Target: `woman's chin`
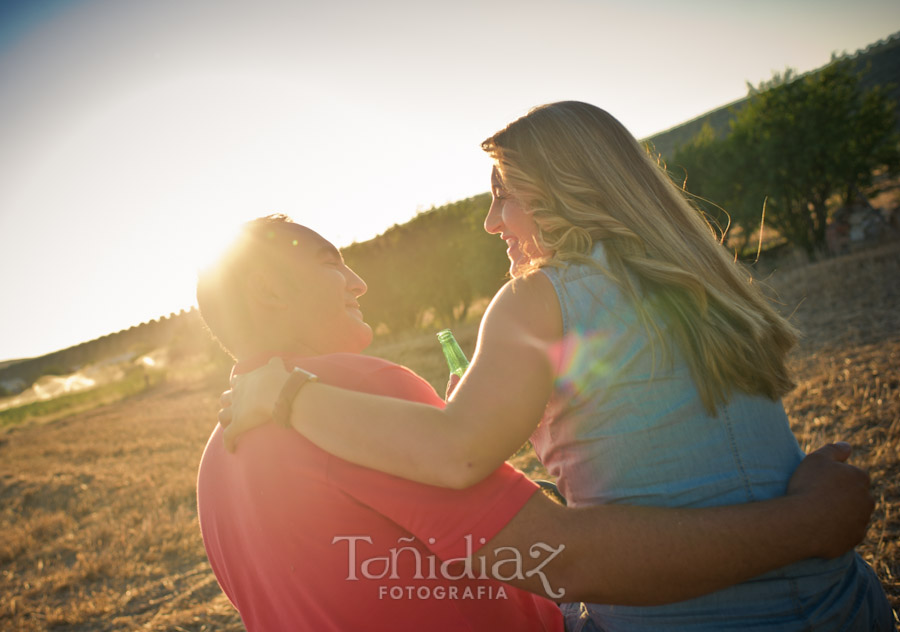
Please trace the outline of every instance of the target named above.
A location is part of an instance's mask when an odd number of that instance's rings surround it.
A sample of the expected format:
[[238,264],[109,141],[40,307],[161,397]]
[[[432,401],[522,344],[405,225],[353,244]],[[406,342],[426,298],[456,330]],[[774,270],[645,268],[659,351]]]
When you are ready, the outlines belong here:
[[509,275],[514,278],[520,275],[527,267],[530,262],[529,258],[519,254],[515,256],[511,254],[508,258],[510,262],[509,271]]

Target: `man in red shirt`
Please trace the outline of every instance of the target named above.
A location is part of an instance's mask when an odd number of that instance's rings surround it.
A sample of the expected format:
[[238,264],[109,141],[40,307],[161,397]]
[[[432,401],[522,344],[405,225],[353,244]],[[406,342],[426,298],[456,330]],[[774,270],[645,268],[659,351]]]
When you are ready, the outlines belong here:
[[[293,430],[268,423],[243,435],[237,452],[228,455],[217,426],[203,454],[198,479],[198,509],[204,544],[218,581],[250,630],[564,630],[557,601],[584,601],[644,605],[681,600],[726,586],[806,557],[840,555],[861,539],[872,508],[866,475],[835,460],[847,458],[843,446],[830,446],[805,460],[793,478],[786,497],[763,503],[699,510],[614,506],[569,510],[544,497],[524,475],[508,465],[468,490],[452,490],[422,485],[349,464],[319,449]],[[372,339],[356,299],[366,291],[365,283],[345,265],[337,248],[316,233],[279,216],[252,221],[216,266],[200,275],[197,301],[209,329],[238,361],[235,373],[250,371],[275,356],[336,386],[443,406],[443,402],[426,382],[404,367],[360,354]]]

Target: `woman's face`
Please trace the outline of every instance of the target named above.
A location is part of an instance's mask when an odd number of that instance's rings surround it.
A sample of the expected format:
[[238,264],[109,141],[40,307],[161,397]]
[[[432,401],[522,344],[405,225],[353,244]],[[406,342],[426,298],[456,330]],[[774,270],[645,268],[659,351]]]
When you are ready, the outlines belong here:
[[498,234],[507,244],[507,255],[510,261],[510,274],[516,277],[516,271],[533,260],[551,254],[543,250],[538,241],[538,229],[532,215],[525,210],[522,204],[505,189],[498,171],[494,166],[491,177],[492,202],[484,223],[485,230],[491,234]]

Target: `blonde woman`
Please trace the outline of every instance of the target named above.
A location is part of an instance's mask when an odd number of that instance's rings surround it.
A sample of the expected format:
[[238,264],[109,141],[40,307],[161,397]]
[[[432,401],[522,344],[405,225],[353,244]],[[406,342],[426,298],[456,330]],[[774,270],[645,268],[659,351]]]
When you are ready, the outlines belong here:
[[[473,363],[443,409],[345,391],[320,384],[307,384],[292,402],[291,424],[312,442],[346,460],[424,483],[461,489],[481,481],[529,438],[571,506],[617,503],[678,507],[702,507],[759,501],[784,494],[787,481],[803,455],[790,430],[780,398],[794,386],[784,362],[797,333],[769,304],[718,243],[711,229],[634,138],[617,120],[599,108],[574,101],[537,107],[481,144],[494,161],[491,180],[493,199],[484,227],[506,241],[512,279],[495,297],[483,319]],[[563,606],[572,629],[635,630],[655,629],[710,630],[771,628],[781,630],[892,629],[890,609],[874,572],[854,552],[832,560],[811,559],[707,596],[667,606],[634,607],[570,604]],[[287,374],[271,365],[235,388],[234,420],[225,433],[230,446],[241,431],[266,419]]]

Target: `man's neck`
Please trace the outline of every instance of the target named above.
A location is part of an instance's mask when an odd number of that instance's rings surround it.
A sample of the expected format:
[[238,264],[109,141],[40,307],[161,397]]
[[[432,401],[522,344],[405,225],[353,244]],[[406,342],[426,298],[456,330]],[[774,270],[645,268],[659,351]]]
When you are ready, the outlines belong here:
[[236,356],[238,363],[245,363],[257,361],[261,358],[289,355],[297,357],[309,357],[323,354],[324,353],[301,343],[294,343],[291,344],[285,343],[281,345],[259,345],[249,346]]

